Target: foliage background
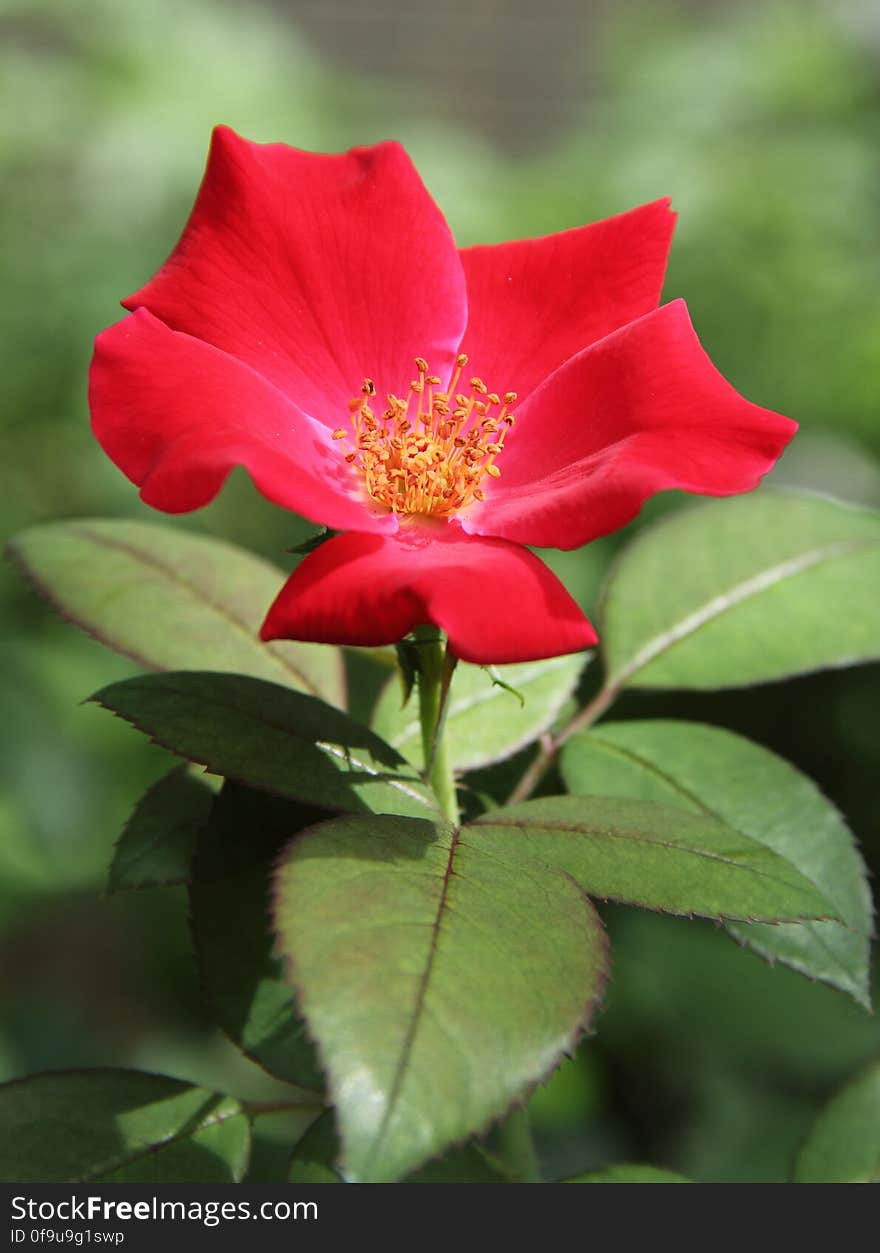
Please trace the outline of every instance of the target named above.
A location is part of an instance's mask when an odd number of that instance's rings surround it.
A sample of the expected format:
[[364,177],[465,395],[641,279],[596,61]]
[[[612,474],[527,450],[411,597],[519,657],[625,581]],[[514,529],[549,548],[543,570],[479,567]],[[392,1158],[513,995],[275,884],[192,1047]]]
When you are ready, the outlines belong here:
[[[773,478],[880,506],[880,216],[880,21],[870,0],[655,4],[512,0],[235,2],[231,0],[0,0],[0,528],[5,536],[43,518],[149,515],[89,436],[85,386],[92,336],[119,315],[117,301],[154,271],[177,237],[199,180],[211,125],[224,120],[248,137],[328,151],[391,136],[403,139],[463,244],[548,233],[670,193],[681,216],[665,296],[685,295],[707,350],[746,396],[797,418],[803,428]],[[200,1010],[182,898],[173,888],[107,898],[101,894],[111,846],[139,791],[164,771],[165,757],[82,699],[132,668],[54,619],[6,566],[0,573],[4,625],[0,715],[0,1080],[50,1066],[131,1065],[228,1086],[246,1096],[270,1095],[272,1083],[219,1040]],[[606,909],[616,946],[615,978],[598,1033],[534,1100],[535,1123],[551,1174],[625,1158],[649,1160],[709,1180],[784,1178],[801,1135],[829,1094],[880,1047],[880,1025],[834,992],[763,965],[710,926]],[[744,731],[809,772],[849,817],[877,874],[878,667],[726,695],[625,697],[619,715],[684,714]],[[277,559],[307,528],[262,501],[240,475],[212,507],[177,524],[225,536]],[[549,560],[589,611],[619,537]],[[361,663],[358,680],[374,692],[379,677]],[[680,503],[671,496],[651,506],[647,518]]]

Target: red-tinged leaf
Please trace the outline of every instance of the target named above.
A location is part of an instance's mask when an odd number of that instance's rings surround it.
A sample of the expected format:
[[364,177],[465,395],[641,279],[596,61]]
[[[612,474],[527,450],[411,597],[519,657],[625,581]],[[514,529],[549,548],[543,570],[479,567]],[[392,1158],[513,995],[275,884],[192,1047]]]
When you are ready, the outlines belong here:
[[342,1139],[342,1172],[352,1182],[400,1179],[431,1158],[486,1128],[551,1072],[589,1024],[603,991],[608,952],[599,917],[570,876],[533,861],[515,840],[503,854],[484,846],[481,832],[406,818],[373,816],[341,819],[318,825],[297,838],[279,862],[275,908],[275,931],[302,1009],[324,1065]]

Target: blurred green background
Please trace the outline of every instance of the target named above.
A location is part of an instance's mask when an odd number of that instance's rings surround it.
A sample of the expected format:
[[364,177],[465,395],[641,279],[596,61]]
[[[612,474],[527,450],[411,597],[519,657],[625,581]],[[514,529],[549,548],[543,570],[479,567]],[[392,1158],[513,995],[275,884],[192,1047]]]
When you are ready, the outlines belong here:
[[[177,238],[201,175],[211,126],[223,120],[250,138],[330,151],[391,136],[404,141],[463,244],[551,232],[670,194],[680,215],[665,297],[685,296],[707,350],[747,397],[797,418],[803,429],[773,476],[868,505],[880,505],[880,16],[871,1],[649,4],[567,0],[373,0],[250,0],[0,0],[0,470],[2,534],[55,517],[149,515],[89,436],[85,383],[93,335],[119,316],[118,300],[152,274]],[[51,616],[7,566],[0,572],[3,616],[0,779],[0,1079],[43,1068],[111,1064],[157,1069],[262,1097],[272,1084],[216,1037],[203,1012],[189,956],[184,901],[172,888],[105,898],[102,883],[112,844],[140,791],[167,768],[165,756],[82,699],[131,668]],[[763,965],[710,926],[607,909],[617,953],[611,996],[597,1034],[533,1102],[547,1171],[564,1172],[619,1159],[648,1160],[708,1180],[783,1179],[803,1132],[830,1093],[880,1048],[880,1024],[836,993]],[[728,695],[626,698],[620,714],[685,714],[745,731],[810,772],[847,815],[877,873],[878,667]],[[239,475],[211,508],[175,523],[224,536],[278,559],[306,528],[260,499]],[[550,560],[589,610],[619,537]],[[664,499],[645,518],[679,502]]]

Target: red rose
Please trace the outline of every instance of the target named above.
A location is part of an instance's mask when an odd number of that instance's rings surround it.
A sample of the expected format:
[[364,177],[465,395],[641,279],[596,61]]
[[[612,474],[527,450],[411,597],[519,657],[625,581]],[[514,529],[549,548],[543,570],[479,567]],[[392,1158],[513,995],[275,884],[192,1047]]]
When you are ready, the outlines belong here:
[[795,422],[745,401],[715,370],[696,338],[683,301],[657,308],[674,218],[665,200],[610,219],[542,238],[460,250],[402,147],[392,142],[331,156],[248,142],[218,127],[196,205],[179,244],[157,275],[123,304],[132,314],[98,336],[89,386],[95,436],[149,504],[171,513],[196,509],[213,499],[233,466],[242,464],[268,499],[346,533],[327,541],[301,563],[268,612],[262,636],[361,645],[390,643],[424,622],[442,627],[456,656],[477,663],[522,661],[581,649],[596,643],[594,630],[553,574],[522,545],[575,548],[628,523],[651,494],[670,487],[717,496],[750,490],[772,466],[795,430]]

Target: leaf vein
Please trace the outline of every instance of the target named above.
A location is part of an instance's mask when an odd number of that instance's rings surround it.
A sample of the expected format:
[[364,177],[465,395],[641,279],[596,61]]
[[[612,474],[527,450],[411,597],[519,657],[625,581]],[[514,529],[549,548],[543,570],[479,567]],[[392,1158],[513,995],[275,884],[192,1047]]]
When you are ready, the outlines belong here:
[[[247,622],[234,613],[229,607],[207,595],[203,588],[154,555],[122,540],[91,531],[88,526],[82,524],[71,529],[99,547],[114,549],[128,554],[144,565],[159,572],[192,597],[202,607],[206,606],[241,634],[260,652],[259,642]],[[265,651],[281,669],[296,678],[297,684],[317,696],[321,695],[319,687],[302,671],[269,644],[265,646]],[[155,665],[144,658],[128,652],[134,659],[155,669]]]
[[388,1099],[380,1126],[373,1144],[373,1153],[378,1154],[389,1129],[391,1120],[402,1090],[416,1038],[426,1006],[427,994],[437,955],[441,923],[447,907],[448,897],[453,874],[453,863],[457,852],[460,832],[457,828],[452,836],[442,879],[440,894],[433,923],[429,948],[423,973],[417,991],[411,1019],[394,1068]]
[[[485,822],[479,821],[472,825],[479,826],[493,826],[523,831],[536,830],[546,831],[556,834],[574,834],[591,839],[616,839],[639,843],[723,863],[750,874],[802,891],[798,886],[779,876],[759,867],[740,861],[735,857],[669,841],[653,838],[634,832],[617,831],[606,829],[600,831],[559,824],[542,823],[534,820],[520,822],[490,817]],[[757,849],[767,852],[766,846],[754,842]]]
[[659,656],[725,613],[776,584],[836,558],[872,546],[872,542],[865,540],[847,540],[832,543],[806,551],[752,576],[713,598],[700,608],[687,615],[667,630],[649,640],[616,675],[609,676],[609,682],[617,686],[622,685]]

